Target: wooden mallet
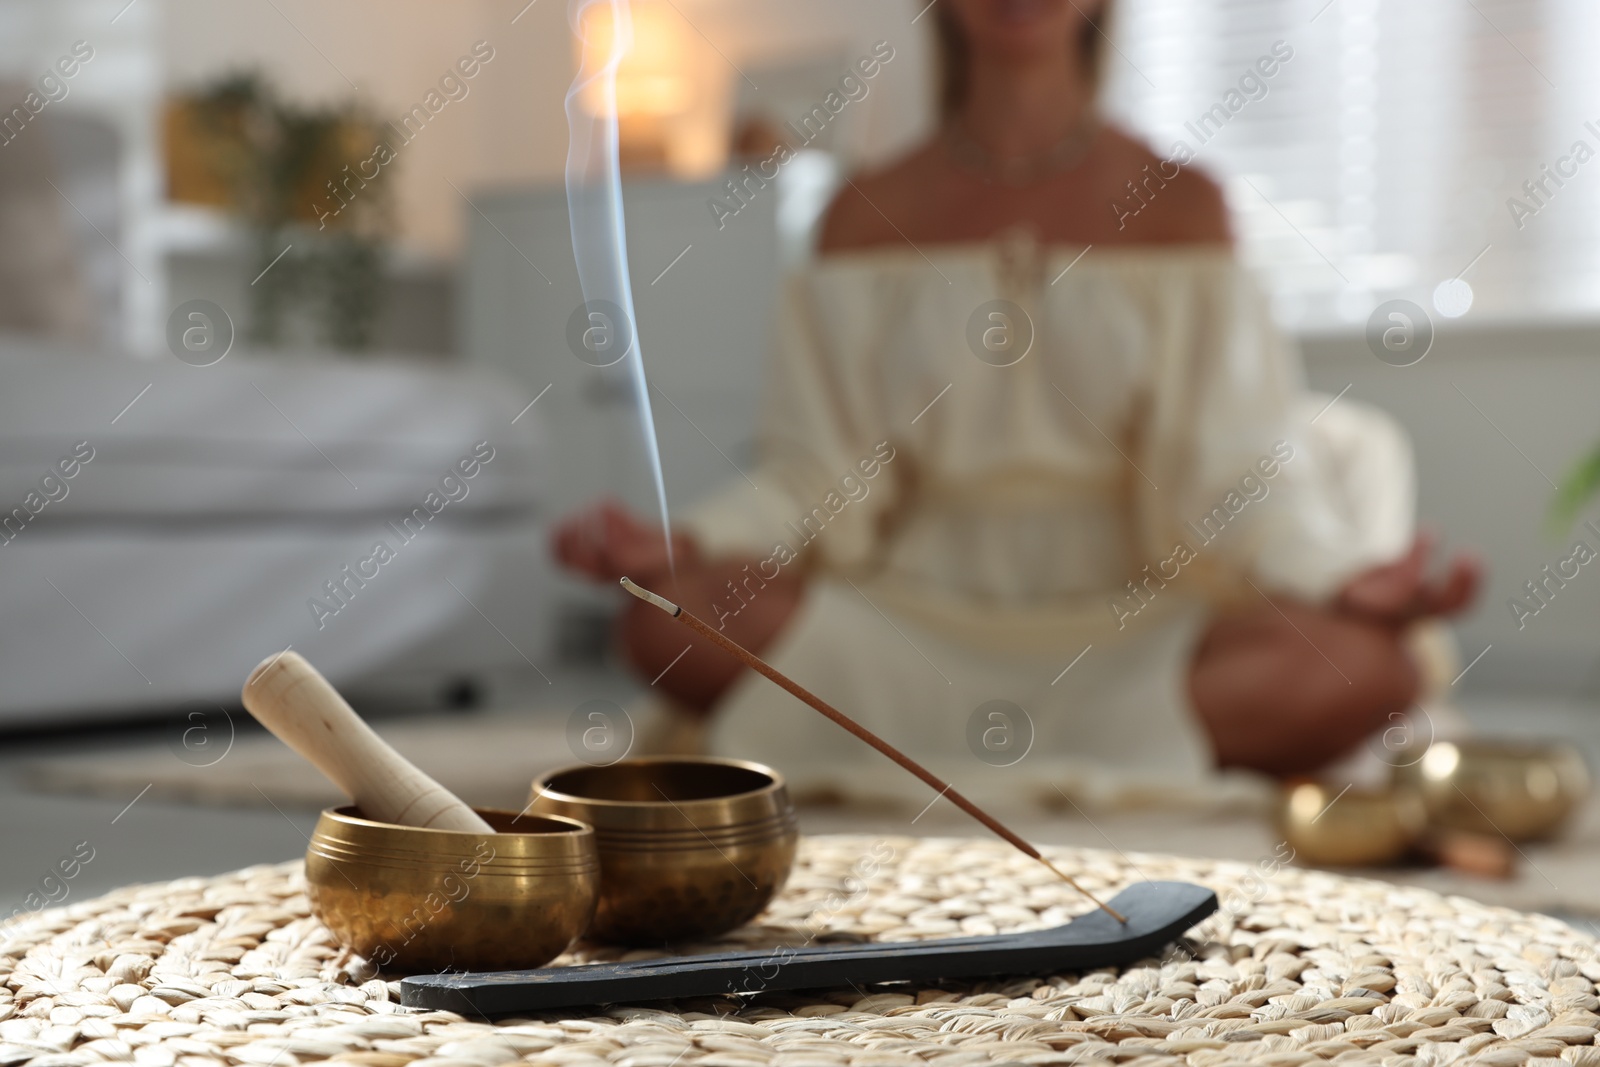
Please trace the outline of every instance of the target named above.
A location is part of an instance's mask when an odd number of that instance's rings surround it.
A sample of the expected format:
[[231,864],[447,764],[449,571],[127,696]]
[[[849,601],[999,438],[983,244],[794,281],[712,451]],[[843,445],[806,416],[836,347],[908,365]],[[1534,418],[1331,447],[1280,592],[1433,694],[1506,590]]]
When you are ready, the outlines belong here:
[[365,819],[412,827],[486,834],[495,834],[493,828],[460,799],[409,762],[369,728],[324,677],[297,653],[287,651],[262,662],[253,670],[242,691],[243,706],[272,733],[315,766],[353,799]]

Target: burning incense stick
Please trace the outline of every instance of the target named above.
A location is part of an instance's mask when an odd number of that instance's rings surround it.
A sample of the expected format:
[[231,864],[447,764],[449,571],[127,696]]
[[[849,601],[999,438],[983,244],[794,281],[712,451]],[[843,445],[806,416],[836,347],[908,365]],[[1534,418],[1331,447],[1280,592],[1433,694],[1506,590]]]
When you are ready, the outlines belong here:
[[959,808],[1026,855],[1040,863],[1120,923],[1128,922],[1124,916],[1101,901],[1056,867],[1034,847],[910,757],[804,688],[702,620],[679,606],[623,577],[620,582],[628,592],[677,619],[889,758],[949,799]]

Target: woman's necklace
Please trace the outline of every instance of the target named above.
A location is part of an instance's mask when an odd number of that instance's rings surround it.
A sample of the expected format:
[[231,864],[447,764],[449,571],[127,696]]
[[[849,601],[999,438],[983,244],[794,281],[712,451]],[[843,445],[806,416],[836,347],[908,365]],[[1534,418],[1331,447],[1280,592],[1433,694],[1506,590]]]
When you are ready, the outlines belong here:
[[1013,187],[1030,185],[1056,174],[1073,168],[1083,161],[1099,128],[1098,120],[1090,111],[1079,124],[1070,129],[1053,145],[1042,151],[1021,156],[999,157],[977,142],[966,130],[964,121],[958,118],[950,122],[943,131],[943,139],[952,158],[957,164],[980,175],[986,181]]

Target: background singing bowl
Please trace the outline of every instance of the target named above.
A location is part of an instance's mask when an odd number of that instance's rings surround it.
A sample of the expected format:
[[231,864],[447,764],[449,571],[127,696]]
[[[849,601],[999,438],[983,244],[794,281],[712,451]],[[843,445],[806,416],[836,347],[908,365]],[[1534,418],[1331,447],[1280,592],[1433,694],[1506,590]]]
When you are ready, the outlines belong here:
[[551,771],[534,781],[529,811],[581,820],[593,826],[601,867],[600,896],[588,938],[604,941],[651,944],[708,937],[736,928],[758,915],[786,881],[793,864],[798,838],[796,815],[780,775],[760,764],[723,758],[631,758],[606,766],[575,765]]
[[488,970],[540,967],[563,951],[585,930],[593,914],[599,887],[599,866],[592,829],[568,818],[475,809],[498,833],[487,835],[399,826],[363,819],[353,806],[323,811],[306,854],[306,877],[313,912],[338,941],[381,969],[417,972],[458,968]]
[[1402,789],[1365,790],[1305,781],[1284,791],[1277,817],[1283,838],[1295,851],[1297,861],[1311,865],[1337,867],[1386,865],[1400,860],[1419,837],[1426,825],[1426,811],[1420,798],[1413,791]]
[[1440,826],[1508,837],[1514,841],[1536,840],[1553,834],[1589,793],[1590,775],[1578,750],[1564,742],[1511,741],[1480,738],[1433,744],[1414,765],[1398,769],[1396,778],[1420,792],[1428,808],[1430,820]]

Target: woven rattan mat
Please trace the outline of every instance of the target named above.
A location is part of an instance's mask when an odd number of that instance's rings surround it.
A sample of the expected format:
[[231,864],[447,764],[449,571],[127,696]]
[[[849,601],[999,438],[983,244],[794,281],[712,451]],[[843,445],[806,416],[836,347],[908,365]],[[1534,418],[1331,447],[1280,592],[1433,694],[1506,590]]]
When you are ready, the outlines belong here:
[[[892,986],[694,1000],[488,1022],[400,1008],[394,982],[364,976],[308,913],[297,863],[131,888],[0,927],[0,1065],[47,1067],[125,1060],[155,1067],[222,1064],[280,1067],[325,1060],[375,1067],[488,1067],[513,1061],[629,1067],[873,1067],[1007,1063],[1254,1064],[1600,1064],[1596,942],[1559,922],[1409,888],[1278,866],[1268,857],[1253,865],[1057,849],[1052,858],[1091,888],[1108,892],[1142,877],[1191,879],[1216,887],[1225,907],[1192,941],[1127,969],[914,988]],[[835,939],[911,939],[994,932],[1055,924],[1083,910],[1064,885],[1004,846],[990,841],[833,836],[808,839],[790,886],[763,920],[721,943],[747,947]],[[616,953],[579,952],[568,960],[616,958]]]

